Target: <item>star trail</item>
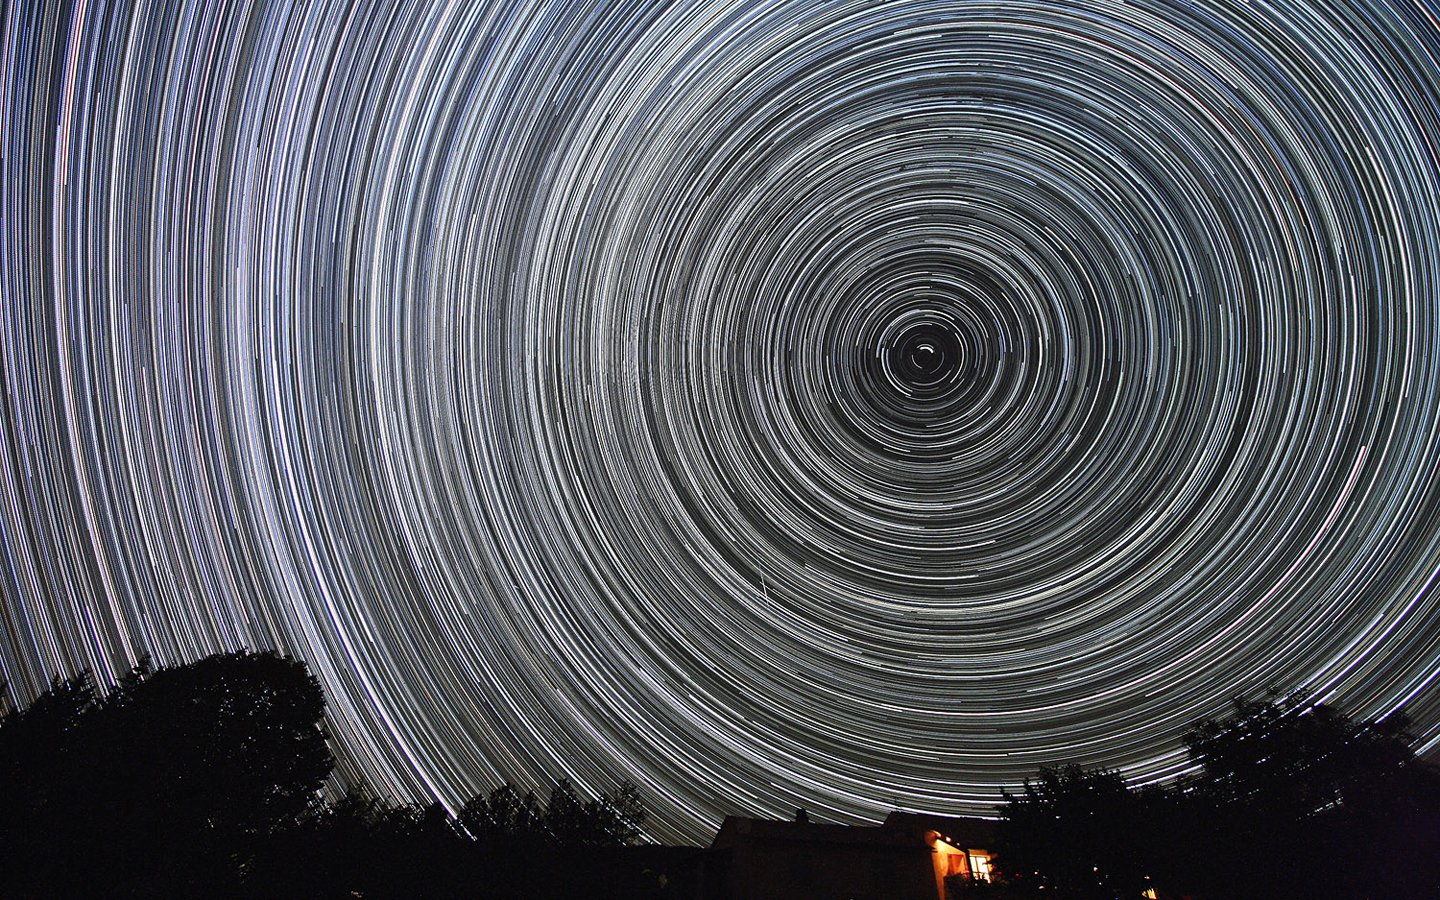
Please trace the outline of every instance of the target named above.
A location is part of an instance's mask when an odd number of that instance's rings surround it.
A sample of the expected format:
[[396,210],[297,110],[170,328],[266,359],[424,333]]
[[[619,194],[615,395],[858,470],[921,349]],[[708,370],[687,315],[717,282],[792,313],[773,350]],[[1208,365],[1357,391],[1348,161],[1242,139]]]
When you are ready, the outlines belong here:
[[588,793],[635,781],[661,840],[706,840],[725,812],[872,821],[892,807],[973,814],[1046,762],[1117,766],[1143,782],[1180,771],[1182,731],[1238,696],[1300,687],[1361,717],[1407,709],[1425,753],[1440,742],[1440,21],[1415,2],[602,1],[80,3],[4,5],[0,202],[0,539],[0,672],[21,698],[82,667],[112,679],[144,651],[166,663],[251,646],[302,657],[323,682],[343,770],[395,798],[458,801],[507,779],[540,787],[564,775]]

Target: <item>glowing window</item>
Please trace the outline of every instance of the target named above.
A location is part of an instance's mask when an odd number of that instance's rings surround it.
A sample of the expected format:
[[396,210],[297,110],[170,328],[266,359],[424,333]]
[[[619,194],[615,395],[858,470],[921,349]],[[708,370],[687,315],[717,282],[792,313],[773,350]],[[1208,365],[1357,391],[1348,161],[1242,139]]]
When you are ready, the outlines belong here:
[[991,867],[989,854],[982,851],[969,851],[969,863],[972,876],[976,881],[991,882]]

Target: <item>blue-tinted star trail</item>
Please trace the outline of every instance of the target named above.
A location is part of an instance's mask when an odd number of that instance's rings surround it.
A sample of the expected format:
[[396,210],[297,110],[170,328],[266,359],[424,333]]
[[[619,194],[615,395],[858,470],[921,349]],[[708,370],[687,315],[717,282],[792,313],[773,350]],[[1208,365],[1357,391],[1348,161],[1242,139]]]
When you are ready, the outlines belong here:
[[145,650],[165,664],[239,646],[279,648],[306,660],[324,683],[344,769],[396,797],[458,800],[507,778],[539,786],[566,775],[588,792],[635,780],[661,840],[704,840],[725,812],[874,820],[893,804],[942,812],[977,812],[1041,764],[1072,760],[1158,780],[1183,765],[1178,735],[1236,695],[1302,687],[1360,717],[1406,708],[1428,753],[1440,732],[1440,22],[1424,2],[725,1],[42,3],[4,5],[0,182],[0,585],[0,673],[23,699],[59,671],[114,676]]

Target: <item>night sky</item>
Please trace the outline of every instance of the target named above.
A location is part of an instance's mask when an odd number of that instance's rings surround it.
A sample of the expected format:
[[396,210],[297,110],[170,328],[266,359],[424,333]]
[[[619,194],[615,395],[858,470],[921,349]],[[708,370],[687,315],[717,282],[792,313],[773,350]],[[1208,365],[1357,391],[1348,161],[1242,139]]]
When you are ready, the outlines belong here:
[[146,651],[165,664],[241,647],[278,648],[305,660],[325,685],[342,770],[394,798],[457,801],[508,779],[541,789],[564,775],[587,794],[636,781],[660,840],[706,841],[725,812],[873,821],[892,808],[974,814],[1046,762],[1117,766],[1142,782],[1181,771],[1181,733],[1237,696],[1300,688],[1359,717],[1408,710],[1423,753],[1440,750],[1440,24],[1422,2],[985,2],[544,0],[145,4],[4,4],[0,153],[0,674],[23,701],[59,671],[113,678]]

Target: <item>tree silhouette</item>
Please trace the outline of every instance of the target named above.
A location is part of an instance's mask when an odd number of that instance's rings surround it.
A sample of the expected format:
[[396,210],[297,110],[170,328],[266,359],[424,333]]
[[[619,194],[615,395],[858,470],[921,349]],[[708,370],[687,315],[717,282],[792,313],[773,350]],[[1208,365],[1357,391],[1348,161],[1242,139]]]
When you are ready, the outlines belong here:
[[129,672],[106,696],[100,696],[88,674],[57,681],[24,711],[11,711],[0,722],[0,773],[7,795],[0,807],[0,858],[8,861],[5,886],[17,896],[93,896],[99,885],[107,895],[224,895],[236,892],[242,872],[268,837],[307,810],[333,763],[319,724],[325,706],[322,691],[302,664],[267,652],[211,656],[192,664],[152,672],[146,660]]
[[1435,769],[1415,757],[1402,714],[1375,721],[1356,721],[1329,706],[1307,702],[1298,694],[1259,701],[1236,700],[1230,717],[1200,723],[1186,735],[1186,743],[1201,772],[1178,787],[1184,798],[1183,841],[1203,852],[1173,859],[1173,877],[1208,896],[1252,897],[1273,896],[1278,891],[1313,897],[1355,897],[1387,889],[1395,896],[1440,895],[1440,882],[1415,861],[1440,854],[1440,784]]
[[478,795],[467,802],[460,811],[459,822],[463,829],[475,839],[485,841],[539,840],[544,836],[543,822],[544,816],[534,792],[530,792],[522,796],[514,786],[508,782],[485,796]]
[[[1005,791],[1006,817],[996,864],[1016,876],[1017,887],[1031,882],[1072,897],[1138,897],[1144,888],[1150,864],[1136,835],[1149,816],[1143,797],[1129,789],[1120,773],[1104,769],[1088,771],[1076,765],[1042,769],[1034,780],[1027,780],[1018,796]],[[1034,873],[1044,877],[1035,883]]]
[[590,802],[582,801],[568,779],[562,779],[553,786],[548,801],[542,809],[534,792],[523,794],[509,782],[485,796],[477,795],[462,807],[458,820],[461,828],[477,840],[510,843],[520,842],[543,843],[564,847],[620,847],[632,845],[639,839],[646,813],[637,788],[628,781],[621,784],[615,794],[603,793]]
[[129,760],[116,759],[132,772],[132,785],[139,780],[171,819],[183,815],[186,827],[203,826],[235,832],[268,832],[294,821],[312,802],[334,763],[319,725],[324,713],[324,695],[303,664],[267,652],[212,656],[190,665],[164,670],[123,683],[105,702],[113,754],[129,754]]
[[1292,695],[1259,701],[1236,700],[1232,716],[1198,723],[1185,737],[1196,772],[1169,787],[1132,791],[1117,773],[1068,767],[1045,770],[1017,796],[1008,794],[998,862],[1017,882],[1074,896],[1137,896],[1149,877],[1172,894],[1206,898],[1295,897],[1324,898],[1440,896],[1440,878],[1430,861],[1440,857],[1440,781],[1433,767],[1416,758],[1401,715],[1363,723],[1336,710]]
[[321,727],[324,695],[303,664],[271,654],[243,652],[156,671],[144,660],[102,695],[88,674],[56,680],[25,710],[0,701],[0,895],[23,898],[111,897],[354,898],[624,898],[634,900],[679,896],[653,867],[656,856],[637,846],[645,811],[633,783],[586,801],[567,780],[555,783],[545,804],[507,784],[466,804],[457,820],[441,804],[395,806],[369,796],[362,786],[330,804],[319,793],[334,764]]

